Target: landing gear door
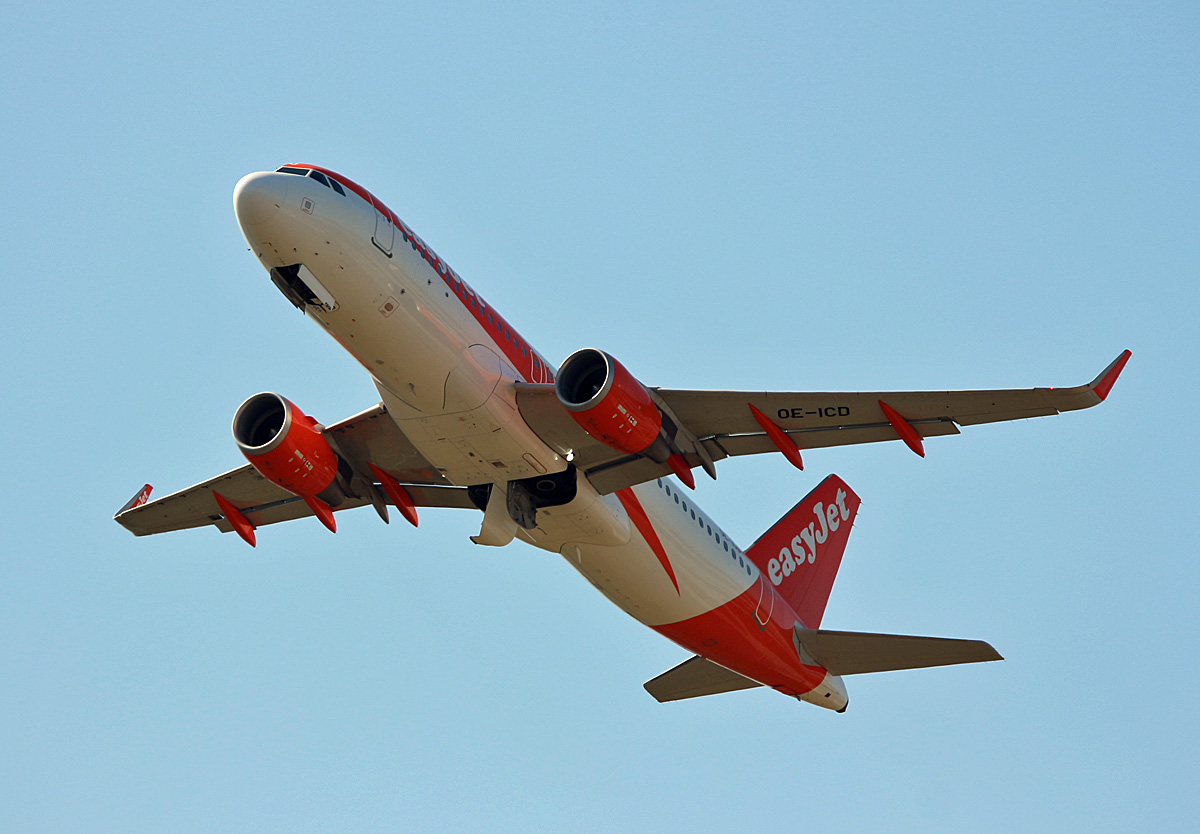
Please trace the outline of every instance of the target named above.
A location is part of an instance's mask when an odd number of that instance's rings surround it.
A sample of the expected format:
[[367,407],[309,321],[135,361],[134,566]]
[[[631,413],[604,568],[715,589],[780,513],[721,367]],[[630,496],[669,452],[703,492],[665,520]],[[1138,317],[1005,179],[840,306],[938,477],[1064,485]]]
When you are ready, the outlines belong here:
[[389,257],[391,257],[394,243],[395,229],[389,218],[378,210],[374,208],[375,218],[375,230],[371,242]]

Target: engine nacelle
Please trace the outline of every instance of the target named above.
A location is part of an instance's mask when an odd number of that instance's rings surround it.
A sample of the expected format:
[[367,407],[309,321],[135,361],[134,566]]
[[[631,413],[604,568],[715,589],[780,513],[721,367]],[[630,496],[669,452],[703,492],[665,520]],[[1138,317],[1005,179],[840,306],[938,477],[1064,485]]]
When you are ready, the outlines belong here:
[[246,459],[268,480],[298,496],[321,496],[329,503],[337,505],[345,496],[336,482],[339,458],[317,427],[317,423],[287,399],[277,394],[268,392],[254,395],[244,402],[235,413],[232,428],[235,441]]
[[622,364],[605,352],[595,349],[582,349],[570,355],[561,367],[555,381],[556,394],[573,419],[592,437],[619,451],[631,454],[645,454],[656,460],[665,461],[671,452],[661,436],[663,416],[647,390]]

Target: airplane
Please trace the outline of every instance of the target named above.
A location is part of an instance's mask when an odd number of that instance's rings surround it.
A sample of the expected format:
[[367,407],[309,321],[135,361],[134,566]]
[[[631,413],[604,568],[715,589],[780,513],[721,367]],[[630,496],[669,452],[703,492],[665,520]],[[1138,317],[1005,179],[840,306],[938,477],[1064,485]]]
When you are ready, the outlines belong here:
[[690,497],[697,467],[715,479],[716,463],[730,457],[777,452],[803,470],[802,452],[841,445],[899,440],[923,458],[925,438],[959,434],[959,427],[1047,415],[1091,407],[1105,400],[1131,355],[1127,349],[1089,384],[1066,388],[915,392],[703,391],[646,387],[610,353],[594,348],[578,349],[556,369],[515,328],[382,201],[347,177],[315,164],[292,164],[243,176],[232,195],[237,221],[252,251],[282,294],[353,356],[371,376],[380,403],[331,425],[321,424],[279,393],[261,392],[244,401],[233,416],[232,435],[247,464],[153,501],[148,483],[114,517],[137,536],[204,526],[235,533],[254,547],[258,527],[311,516],[336,533],[335,512],[370,505],[386,523],[392,506],[415,527],[423,507],[470,509],[483,514],[476,545],[503,546],[516,539],[560,555],[616,606],[694,655],[643,686],[661,702],[764,686],[839,713],[847,708],[846,675],[1003,659],[984,641],[822,630],[821,620],[859,504],[859,497],[836,475],[826,478],[752,545],[742,550]]

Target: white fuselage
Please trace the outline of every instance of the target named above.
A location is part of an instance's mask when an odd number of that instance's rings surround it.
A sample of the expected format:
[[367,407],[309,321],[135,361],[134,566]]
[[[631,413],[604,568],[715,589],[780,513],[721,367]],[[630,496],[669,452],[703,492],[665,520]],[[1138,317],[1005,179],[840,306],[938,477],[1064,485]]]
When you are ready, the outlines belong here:
[[[567,470],[570,450],[549,448],[524,422],[517,409],[514,382],[552,382],[551,367],[513,328],[406,226],[369,194],[343,187],[342,194],[308,176],[264,171],[243,177],[235,192],[235,204],[246,239],[266,269],[302,264],[320,284],[320,305],[305,305],[304,312],[343,346],[369,372],[388,411],[406,437],[447,480],[455,485],[493,484],[503,489],[510,481]],[[581,475],[577,497],[567,505],[539,509],[536,529],[519,531],[518,536],[537,547],[560,553],[616,605],[647,625],[673,624],[713,610],[746,592],[758,579],[758,569],[670,478],[631,488],[674,568],[674,582],[616,495],[600,495]]]

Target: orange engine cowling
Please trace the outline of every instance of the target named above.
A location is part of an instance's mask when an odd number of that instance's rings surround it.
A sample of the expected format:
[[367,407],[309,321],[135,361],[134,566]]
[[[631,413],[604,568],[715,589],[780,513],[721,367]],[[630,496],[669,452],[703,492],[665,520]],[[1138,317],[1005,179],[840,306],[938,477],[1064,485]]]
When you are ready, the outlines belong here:
[[336,482],[339,458],[319,429],[317,423],[284,397],[270,392],[254,395],[244,402],[235,413],[232,429],[235,441],[246,459],[268,480],[296,495],[312,497],[326,492],[325,498],[336,505],[343,496]]
[[670,452],[661,436],[663,416],[647,390],[622,364],[605,352],[595,349],[582,349],[570,355],[561,367],[555,381],[556,394],[573,419],[592,437],[619,451],[631,454],[643,454],[658,460],[666,460]]

